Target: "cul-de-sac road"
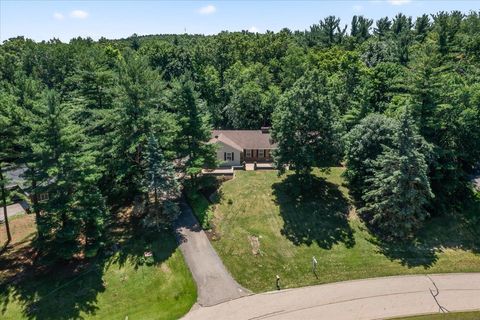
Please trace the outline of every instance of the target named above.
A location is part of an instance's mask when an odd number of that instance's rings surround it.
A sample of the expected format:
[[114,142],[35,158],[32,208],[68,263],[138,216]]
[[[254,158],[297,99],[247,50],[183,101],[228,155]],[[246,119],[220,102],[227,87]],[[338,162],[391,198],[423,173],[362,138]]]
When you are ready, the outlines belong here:
[[330,319],[334,320],[353,319],[382,319],[401,316],[442,312],[474,310],[480,310],[480,273],[464,274],[422,275],[378,278],[343,282],[251,295],[233,300],[209,307],[194,307],[183,319],[207,320],[220,319],[224,320],[233,319],[276,319]]
[[198,223],[186,201],[181,201],[182,213],[176,224],[177,237],[183,254],[197,285],[198,297],[197,303],[183,319],[190,320],[267,319],[271,320],[288,319],[369,320],[430,313],[475,310],[480,310],[480,273],[436,274],[386,277],[342,282],[257,294],[253,294],[237,283],[225,267]]

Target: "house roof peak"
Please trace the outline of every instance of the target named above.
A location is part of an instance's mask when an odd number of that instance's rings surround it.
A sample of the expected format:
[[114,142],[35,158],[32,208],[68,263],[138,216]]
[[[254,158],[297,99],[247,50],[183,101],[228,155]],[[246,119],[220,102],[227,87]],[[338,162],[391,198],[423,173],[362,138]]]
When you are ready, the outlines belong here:
[[213,130],[211,142],[217,142],[213,140],[223,141],[222,142],[240,150],[247,149],[275,149],[276,147],[271,138],[269,131],[267,131],[267,127],[265,127],[260,130]]

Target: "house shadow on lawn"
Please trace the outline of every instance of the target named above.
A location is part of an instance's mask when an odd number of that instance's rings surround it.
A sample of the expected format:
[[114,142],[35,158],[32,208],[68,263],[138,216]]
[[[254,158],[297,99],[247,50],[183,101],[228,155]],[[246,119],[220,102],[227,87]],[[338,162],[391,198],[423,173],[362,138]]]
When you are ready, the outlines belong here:
[[[132,265],[136,269],[143,265],[159,265],[165,261],[175,252],[177,245],[173,235],[145,234],[140,226],[140,218],[135,216],[123,217],[114,216],[105,248],[95,259],[80,259],[67,263],[46,263],[43,258],[38,258],[34,240],[29,247],[28,245],[17,250],[13,247],[11,252],[4,253],[0,258],[0,318],[4,315],[9,304],[15,300],[15,304],[20,306],[23,318],[43,320],[52,319],[82,319],[82,313],[89,315],[95,315],[98,309],[97,304],[98,294],[106,291],[105,272],[108,267],[119,268],[127,264]],[[144,253],[151,250],[153,257],[145,258]],[[8,269],[15,267],[15,272],[7,273]]]
[[307,179],[307,183],[292,174],[288,176],[280,182],[273,185],[273,193],[279,206],[284,223],[281,233],[296,245],[317,243],[321,248],[330,249],[334,244],[344,243],[346,247],[353,247],[355,243],[353,232],[348,222],[349,206],[348,201],[336,185],[316,176],[312,176]]

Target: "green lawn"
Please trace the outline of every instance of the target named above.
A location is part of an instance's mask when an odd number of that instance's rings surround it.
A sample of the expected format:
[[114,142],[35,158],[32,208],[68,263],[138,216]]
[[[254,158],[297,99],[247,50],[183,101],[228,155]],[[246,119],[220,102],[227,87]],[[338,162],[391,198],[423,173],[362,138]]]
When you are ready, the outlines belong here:
[[190,190],[186,192],[187,201],[193,210],[194,213],[201,225],[203,229],[207,230],[211,228],[211,225],[210,225],[213,213],[211,206],[212,206],[209,202],[204,195],[199,192]]
[[[65,268],[59,267],[42,276],[27,275],[22,281],[0,285],[0,319],[71,319],[75,318],[92,319],[159,319],[177,319],[187,312],[196,300],[196,288],[193,280],[173,237],[169,233],[147,240],[137,234],[121,243],[119,251],[109,257],[91,263],[82,271],[64,276]],[[144,258],[142,253],[147,250],[153,252],[153,258]]]
[[391,320],[476,320],[480,319],[480,311],[475,311],[477,312],[469,312],[451,313],[447,313],[418,316],[402,318],[395,318]]
[[[223,184],[220,191],[222,198],[215,211],[213,222],[217,240],[213,245],[234,277],[244,286],[256,292],[275,290],[275,276],[280,274],[282,287],[296,287],[344,280],[404,274],[480,271],[480,257],[475,237],[450,219],[444,218],[432,219],[424,229],[415,243],[392,245],[379,242],[368,231],[356,215],[348,199],[348,191],[342,184],[342,168],[332,168],[328,175],[316,172],[317,178],[310,188],[298,185],[292,175],[279,178],[276,171],[236,171],[236,178]],[[312,271],[312,259],[314,255],[318,261],[317,276]]]

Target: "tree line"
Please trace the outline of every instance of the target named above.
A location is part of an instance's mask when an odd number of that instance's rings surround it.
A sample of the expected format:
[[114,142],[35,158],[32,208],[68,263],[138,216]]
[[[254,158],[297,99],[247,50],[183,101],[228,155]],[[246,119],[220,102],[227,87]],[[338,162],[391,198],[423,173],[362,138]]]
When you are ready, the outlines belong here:
[[323,167],[345,161],[350,189],[365,219],[388,237],[399,238],[411,236],[428,216],[458,211],[470,193],[468,177],[480,160],[480,17],[478,12],[463,13],[454,11],[420,16],[415,20],[402,14],[376,21],[360,16],[353,16],[349,32],[337,17],[329,16],[304,31],[283,30],[263,34],[247,32],[222,32],[216,35],[171,35],[133,36],[119,40],[75,38],[66,43],[56,40],[37,42],[21,37],[9,39],[0,46],[0,131],[2,135],[0,153],[2,169],[15,163],[26,166],[28,185],[37,193],[48,190],[49,200],[43,201],[33,198],[33,209],[36,215],[40,247],[65,260],[81,253],[94,256],[101,247],[111,205],[142,199],[146,202],[145,226],[160,226],[172,220],[178,212],[174,199],[178,196],[180,179],[187,176],[194,185],[202,167],[215,165],[214,148],[207,144],[211,128],[248,129],[272,126],[272,135],[279,145],[274,159],[281,172],[288,166],[306,178],[314,166]]

